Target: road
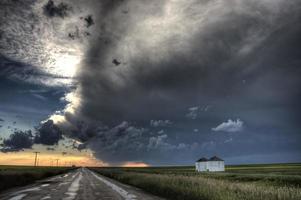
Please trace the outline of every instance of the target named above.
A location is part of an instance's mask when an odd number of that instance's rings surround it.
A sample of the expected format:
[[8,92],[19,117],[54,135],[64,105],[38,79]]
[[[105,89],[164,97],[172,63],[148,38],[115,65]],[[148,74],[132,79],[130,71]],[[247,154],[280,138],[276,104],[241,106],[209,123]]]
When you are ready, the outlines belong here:
[[81,168],[74,171],[37,182],[36,184],[10,190],[0,195],[1,200],[72,200],[161,200],[163,199],[146,193],[139,189],[123,184],[111,179],[104,177],[93,172],[85,168]]

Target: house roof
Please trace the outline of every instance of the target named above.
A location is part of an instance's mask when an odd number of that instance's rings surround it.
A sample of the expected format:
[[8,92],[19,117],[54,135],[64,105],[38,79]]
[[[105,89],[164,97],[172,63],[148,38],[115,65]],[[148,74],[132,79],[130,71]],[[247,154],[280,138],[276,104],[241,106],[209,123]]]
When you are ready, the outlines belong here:
[[198,160],[195,162],[207,162],[209,160],[207,158],[203,157]]
[[225,161],[220,158],[216,156],[214,156],[210,158],[209,161]]

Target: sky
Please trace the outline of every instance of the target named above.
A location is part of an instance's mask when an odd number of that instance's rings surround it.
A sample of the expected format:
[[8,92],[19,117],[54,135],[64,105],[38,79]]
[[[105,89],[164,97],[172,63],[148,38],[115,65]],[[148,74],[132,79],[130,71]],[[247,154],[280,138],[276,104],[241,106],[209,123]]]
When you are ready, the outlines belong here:
[[140,0],[0,0],[0,129],[1,143],[0,164],[33,164],[34,151],[39,151],[40,165],[53,165],[53,160],[60,159],[60,164],[125,166],[193,165],[197,159],[216,155],[224,159],[227,164],[301,162],[301,104],[301,25],[301,2],[297,0],[160,0],[153,1]]

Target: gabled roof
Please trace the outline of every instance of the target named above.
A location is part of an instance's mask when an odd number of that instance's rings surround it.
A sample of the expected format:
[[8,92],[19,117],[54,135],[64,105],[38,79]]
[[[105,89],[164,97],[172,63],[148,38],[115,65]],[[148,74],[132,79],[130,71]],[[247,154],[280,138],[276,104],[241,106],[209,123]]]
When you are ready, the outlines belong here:
[[220,158],[216,156],[214,156],[210,158],[209,161],[225,161]]
[[207,162],[209,160],[207,158],[203,157],[198,160],[195,162]]

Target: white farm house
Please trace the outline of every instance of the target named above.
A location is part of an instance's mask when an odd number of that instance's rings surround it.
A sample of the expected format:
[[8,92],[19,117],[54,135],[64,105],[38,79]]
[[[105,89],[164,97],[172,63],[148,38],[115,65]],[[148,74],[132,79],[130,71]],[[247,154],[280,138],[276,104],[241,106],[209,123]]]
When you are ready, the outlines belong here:
[[224,162],[225,161],[221,159],[216,156],[214,156],[209,159],[205,158],[204,157],[196,161],[195,165],[196,167],[196,171],[201,172],[211,171],[214,172],[221,171],[225,171]]

